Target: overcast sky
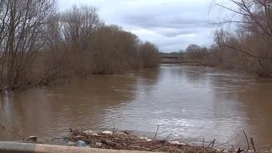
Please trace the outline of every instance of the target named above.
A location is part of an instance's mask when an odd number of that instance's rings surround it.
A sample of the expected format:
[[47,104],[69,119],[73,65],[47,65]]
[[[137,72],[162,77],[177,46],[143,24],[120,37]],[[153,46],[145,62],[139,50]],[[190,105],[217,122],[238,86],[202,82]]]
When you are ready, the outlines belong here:
[[142,41],[150,41],[159,47],[160,51],[165,52],[177,51],[182,49],[186,49],[189,44],[197,44],[201,46],[209,46],[212,42],[212,34],[214,30],[210,23],[215,21],[214,20],[219,17],[213,13],[209,12],[211,1],[209,0],[58,0],[60,10],[70,9],[75,4],[85,4],[94,6],[98,8],[98,12],[102,20],[104,20],[106,24],[116,24],[122,26],[124,30],[130,31],[138,36]]

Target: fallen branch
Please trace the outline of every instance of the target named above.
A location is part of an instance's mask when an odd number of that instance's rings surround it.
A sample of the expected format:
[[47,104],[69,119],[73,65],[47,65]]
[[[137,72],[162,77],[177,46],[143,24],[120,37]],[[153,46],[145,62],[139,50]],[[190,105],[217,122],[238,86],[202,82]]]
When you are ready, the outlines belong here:
[[124,148],[116,143],[113,142],[108,140],[102,139],[101,142],[107,145],[109,145],[115,148],[116,149],[124,149]]

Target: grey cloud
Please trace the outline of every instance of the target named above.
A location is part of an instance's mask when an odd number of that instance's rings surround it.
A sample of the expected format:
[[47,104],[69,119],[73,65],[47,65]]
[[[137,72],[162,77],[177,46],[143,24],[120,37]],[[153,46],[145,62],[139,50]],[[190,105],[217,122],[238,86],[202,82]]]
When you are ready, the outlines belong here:
[[174,37],[182,35],[194,34],[200,31],[203,28],[197,29],[199,28],[178,28],[180,29],[170,28],[171,29],[167,28],[152,28],[152,32],[153,31],[166,37]]
[[122,19],[122,22],[126,24],[129,24],[138,26],[142,28],[152,28],[156,27],[169,28],[186,28],[191,27],[189,28],[196,27],[207,27],[208,25],[208,20],[204,18],[193,16],[185,18],[186,17],[179,17],[175,16],[166,18],[162,16],[154,16],[146,14],[136,14],[132,15],[124,15]]
[[[139,36],[140,39],[149,41],[156,44],[162,51],[170,51],[184,49],[191,43],[200,44],[210,44],[211,40],[208,36],[211,32],[212,29],[209,24],[209,20],[214,18],[215,15],[209,15],[209,8],[210,0],[139,0],[81,0],[81,4],[96,5],[99,9],[99,13],[102,19],[108,24],[117,24]],[[69,0],[69,4],[79,4],[76,0],[75,1]],[[66,0],[58,0],[64,4],[67,3]]]
[[120,22],[124,24],[125,25],[132,25],[137,27],[140,28],[149,30],[165,36],[166,37],[174,37],[180,35],[189,34],[193,34],[201,30],[209,27],[208,20],[208,16],[204,17],[200,14],[194,13],[188,13],[180,11],[174,10],[177,12],[173,12],[173,10],[165,10],[161,12],[156,11],[156,9],[152,11],[150,10],[143,12],[138,13],[133,11],[122,15]]

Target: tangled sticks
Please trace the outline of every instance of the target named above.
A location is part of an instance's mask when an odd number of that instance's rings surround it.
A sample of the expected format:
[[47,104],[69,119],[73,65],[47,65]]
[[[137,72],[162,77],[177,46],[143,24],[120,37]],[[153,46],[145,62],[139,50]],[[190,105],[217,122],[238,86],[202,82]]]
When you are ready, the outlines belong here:
[[203,149],[203,147],[199,146],[191,146],[175,141],[159,140],[155,139],[151,139],[144,137],[138,137],[134,135],[132,135],[127,132],[118,132],[104,131],[100,133],[96,133],[92,131],[79,131],[71,129],[70,130],[70,135],[71,133],[70,141],[77,142],[75,141],[81,140],[85,142],[89,147],[94,148],[110,149],[123,150],[127,150],[150,151],[155,152],[188,153],[196,153],[203,152],[204,149],[206,153],[217,153],[221,151],[219,151],[210,147],[207,147]]

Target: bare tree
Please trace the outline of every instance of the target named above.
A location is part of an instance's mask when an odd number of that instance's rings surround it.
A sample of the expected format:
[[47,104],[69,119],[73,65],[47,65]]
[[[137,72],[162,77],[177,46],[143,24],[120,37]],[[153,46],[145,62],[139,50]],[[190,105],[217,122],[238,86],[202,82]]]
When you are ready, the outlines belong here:
[[158,48],[153,44],[149,42],[146,42],[142,44],[139,47],[139,57],[142,62],[142,66],[145,67],[152,67],[157,66],[157,65],[159,61],[159,55],[158,57],[159,52]]
[[19,78],[23,76],[25,72],[30,65],[37,52],[43,50],[44,43],[43,39],[44,33],[44,28],[47,22],[48,17],[51,15],[54,4],[54,1],[50,0],[27,0],[23,1],[11,0],[1,0],[1,12],[0,16],[1,26],[0,34],[1,64],[1,75],[7,83],[7,87],[16,86],[18,83]]
[[186,55],[189,56],[186,58],[193,59],[200,59],[200,60],[204,58],[207,54],[207,50],[209,50],[205,47],[201,47],[195,44],[190,44],[185,51],[186,51]]
[[73,8],[61,14],[61,25],[65,43],[66,45],[66,50],[69,51],[68,55],[71,56],[70,59],[73,62],[76,72],[77,73],[83,76],[90,72],[90,57],[91,49],[92,43],[91,45],[91,40],[93,37],[93,33],[100,27],[104,25],[104,24],[100,19],[98,15],[96,7],[86,6],[77,7],[79,6],[73,6]]
[[85,76],[92,73],[119,73],[131,68],[138,68],[144,60],[144,66],[154,66],[158,64],[157,57],[158,50],[152,43],[141,43],[137,36],[129,32],[125,31],[120,26],[106,26],[100,19],[95,7],[83,6],[79,7],[75,6],[69,10],[60,13],[56,10],[54,0],[0,0],[0,90],[20,87],[47,84],[58,79],[73,76]]
[[123,31],[121,27],[114,25],[109,26],[105,26],[100,28],[95,34],[92,40],[92,59],[93,71],[96,73],[119,73],[124,71],[130,68],[134,68],[138,67],[139,63],[138,58],[137,60],[138,54],[138,50],[139,40],[137,36],[129,32]]
[[[240,62],[235,64],[241,64],[250,63],[248,67],[252,68],[252,65],[254,65],[254,71],[260,75],[265,76],[272,76],[272,50],[270,49],[272,46],[272,0],[231,0],[227,1],[232,5],[229,6],[222,4],[215,0],[214,0],[214,4],[233,13],[232,17],[224,19],[221,23],[229,24],[230,23],[236,25],[237,29],[234,33],[228,34],[223,31],[216,33],[215,39],[217,44],[222,48],[226,48],[226,50],[231,51],[239,52],[236,57],[240,57]],[[229,7],[233,5],[235,7]]]
[[77,6],[73,6],[73,8],[69,10],[62,14],[61,24],[62,22],[62,24],[65,41],[69,42],[72,46],[74,52],[79,51],[85,51],[89,45],[92,35],[99,27],[103,25],[103,23],[100,19],[98,15],[97,11],[95,7],[83,6],[79,7]]

